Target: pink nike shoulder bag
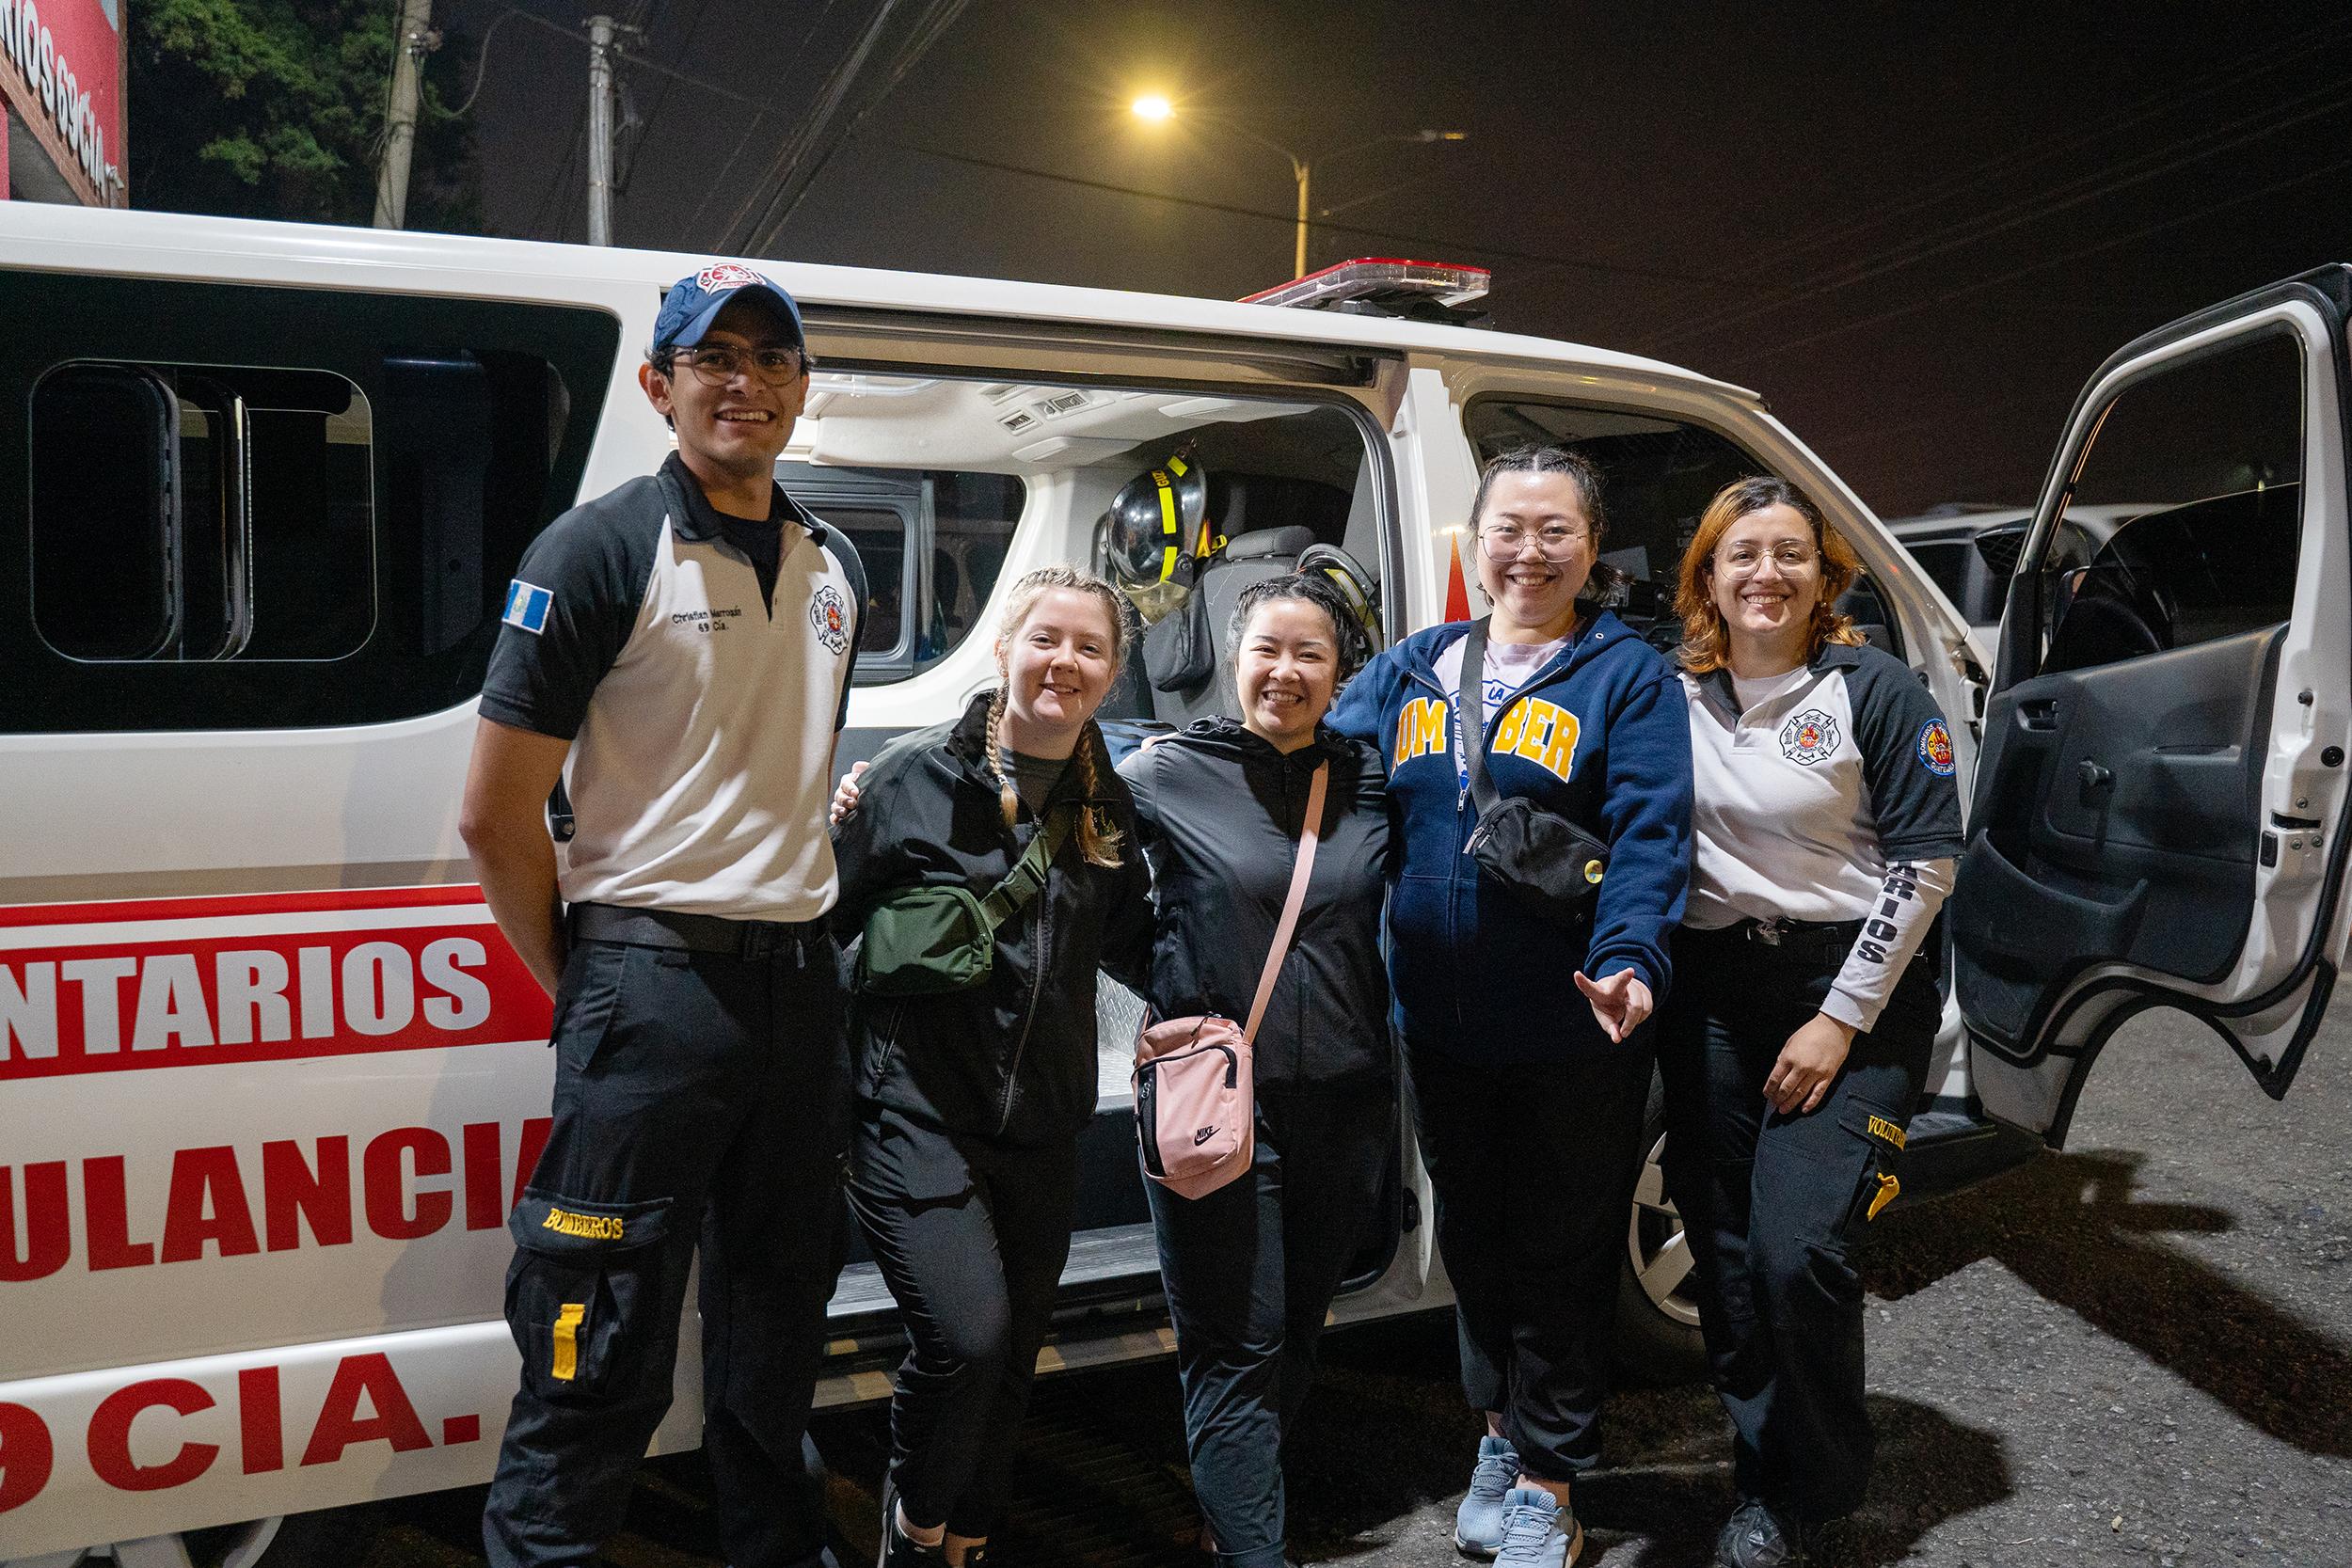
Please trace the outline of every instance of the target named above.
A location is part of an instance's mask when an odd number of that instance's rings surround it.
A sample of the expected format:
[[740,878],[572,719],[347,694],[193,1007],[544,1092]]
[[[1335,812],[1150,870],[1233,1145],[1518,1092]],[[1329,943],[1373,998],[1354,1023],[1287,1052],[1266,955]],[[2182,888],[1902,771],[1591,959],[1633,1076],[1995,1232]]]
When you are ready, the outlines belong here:
[[1314,860],[1328,763],[1319,765],[1312,775],[1293,879],[1246,1025],[1217,1015],[1182,1017],[1147,1024],[1138,1036],[1133,1077],[1137,1130],[1145,1170],[1150,1178],[1183,1196],[1197,1199],[1245,1174],[1254,1160],[1254,1082],[1251,1047],[1296,927]]

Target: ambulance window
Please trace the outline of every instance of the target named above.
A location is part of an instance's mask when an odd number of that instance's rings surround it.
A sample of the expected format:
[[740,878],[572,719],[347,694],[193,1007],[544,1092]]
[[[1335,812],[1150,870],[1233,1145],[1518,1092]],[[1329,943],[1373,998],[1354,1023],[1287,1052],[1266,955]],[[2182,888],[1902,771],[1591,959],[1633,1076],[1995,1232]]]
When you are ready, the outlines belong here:
[[[388,721],[454,706],[478,692],[502,592],[529,538],[573,501],[617,350],[617,325],[607,313],[578,309],[0,271],[0,312],[13,326],[0,345],[0,401],[24,409],[21,441],[0,440],[0,665],[27,676],[0,685],[0,732],[305,727]],[[303,364],[252,364],[260,344],[289,346]]]
[[[1247,584],[1293,570],[1311,546],[1359,583],[1376,644],[1387,507],[1380,468],[1360,418],[1336,402],[1185,386],[1044,380],[862,366],[818,341],[824,357],[781,471],[787,487],[820,517],[847,525],[866,557],[876,645],[895,627],[896,657],[861,657],[858,679],[874,685],[909,678],[963,653],[987,631],[1017,533],[1023,562],[1085,564],[1120,583],[1145,628],[1104,710],[1106,717],[1184,721],[1229,708],[1231,684],[1218,662],[1230,611]],[[1155,496],[1153,474],[1173,474],[1165,507]]]
[[[1599,558],[1626,575],[1617,609],[1632,626],[1659,645],[1673,645],[1680,634],[1671,607],[1681,556],[1708,503],[1725,483],[1770,470],[1729,440],[1703,428],[1644,414],[1490,397],[1472,400],[1464,414],[1465,429],[1480,464],[1509,450],[1534,445],[1563,446],[1590,459],[1602,473],[1605,533]],[[1876,625],[1883,631],[1883,611],[1876,610]]]
[[2291,615],[2300,534],[2304,374],[2301,349],[2292,335],[2245,340],[2220,352],[2169,363],[2125,387],[2100,419],[2076,466],[2068,515],[2102,519],[2090,560],[2046,562],[2040,582],[2047,628],[2044,672],[2084,669],[2276,626]]
[[1017,476],[989,472],[926,468],[900,469],[872,465],[834,466],[789,460],[778,464],[778,479],[802,504],[826,524],[842,529],[857,550],[868,582],[856,680],[862,685],[887,684],[931,667],[964,640],[987,602],[1025,502],[1026,487]]
[[373,621],[369,404],[357,387],[337,374],[230,367],[73,363],[46,375],[32,394],[34,623],[54,649],[82,659],[339,658],[365,641]]

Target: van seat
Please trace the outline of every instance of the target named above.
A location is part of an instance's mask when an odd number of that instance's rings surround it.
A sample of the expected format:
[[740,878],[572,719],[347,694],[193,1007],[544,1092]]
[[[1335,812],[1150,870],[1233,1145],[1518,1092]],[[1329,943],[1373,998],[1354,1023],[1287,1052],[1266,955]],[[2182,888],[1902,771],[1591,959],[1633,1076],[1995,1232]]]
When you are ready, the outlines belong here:
[[1206,715],[1238,716],[1228,670],[1226,639],[1229,621],[1245,588],[1293,572],[1299,555],[1316,542],[1312,530],[1297,524],[1236,534],[1205,566],[1193,591],[1194,601],[1152,626],[1143,641],[1149,666],[1163,670],[1175,668],[1173,649],[1182,630],[1180,623],[1187,614],[1203,617],[1216,661],[1205,678],[1173,689],[1152,691],[1154,717],[1182,726]]

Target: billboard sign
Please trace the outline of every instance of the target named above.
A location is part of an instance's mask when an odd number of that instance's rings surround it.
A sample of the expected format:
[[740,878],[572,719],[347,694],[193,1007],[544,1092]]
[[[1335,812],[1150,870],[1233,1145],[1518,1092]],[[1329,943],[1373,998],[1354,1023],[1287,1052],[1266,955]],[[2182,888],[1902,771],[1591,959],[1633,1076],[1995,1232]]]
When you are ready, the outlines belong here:
[[90,205],[123,205],[126,186],[121,169],[126,140],[119,0],[0,0],[0,88],[65,181]]

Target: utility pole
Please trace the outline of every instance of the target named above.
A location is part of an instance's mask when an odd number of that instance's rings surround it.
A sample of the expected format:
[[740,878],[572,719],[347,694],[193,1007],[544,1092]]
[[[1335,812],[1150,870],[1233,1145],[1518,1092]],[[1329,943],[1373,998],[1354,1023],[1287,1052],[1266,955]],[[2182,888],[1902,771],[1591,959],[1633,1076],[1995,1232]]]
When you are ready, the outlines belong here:
[[430,24],[431,0],[404,0],[395,40],[386,141],[380,162],[373,223],[376,229],[403,229],[415,131],[421,96],[422,57],[435,44]]
[[613,70],[611,55],[617,27],[612,16],[600,14],[589,19],[590,46],[588,142],[587,238],[591,245],[608,246],[612,244],[612,198],[613,168]]

